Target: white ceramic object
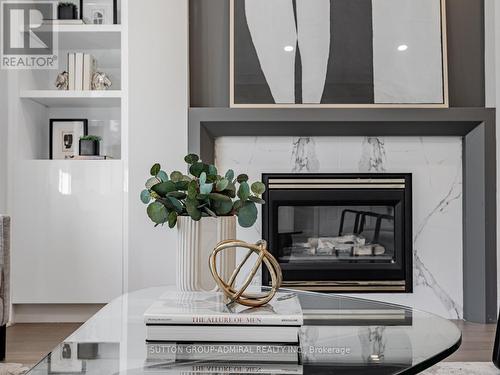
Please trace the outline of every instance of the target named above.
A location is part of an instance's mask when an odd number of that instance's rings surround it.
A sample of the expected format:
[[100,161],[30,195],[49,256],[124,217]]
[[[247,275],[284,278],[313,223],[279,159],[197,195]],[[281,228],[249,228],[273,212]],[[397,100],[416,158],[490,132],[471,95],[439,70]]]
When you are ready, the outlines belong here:
[[[176,271],[176,282],[177,290],[182,291],[203,291],[216,290],[216,285],[210,273],[209,264],[209,256],[216,245],[223,240],[236,238],[236,220],[235,216],[227,216],[214,218],[210,217],[204,217],[199,221],[195,221],[187,216],[182,216],[178,218],[177,226],[178,228],[178,247]],[[221,276],[227,280],[235,267],[235,252],[229,249],[218,256],[218,262],[217,267]]]

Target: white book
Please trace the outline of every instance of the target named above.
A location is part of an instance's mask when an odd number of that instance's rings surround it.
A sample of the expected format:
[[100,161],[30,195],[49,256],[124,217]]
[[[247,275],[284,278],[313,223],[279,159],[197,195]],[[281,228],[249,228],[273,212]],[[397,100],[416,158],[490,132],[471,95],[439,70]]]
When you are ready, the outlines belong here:
[[83,89],[83,60],[84,54],[82,53],[76,53],[75,56],[75,90],[80,91],[84,90]]
[[68,86],[68,90],[75,90],[75,53],[68,53],[68,67],[67,65],[68,77],[69,81]]
[[213,362],[213,363],[205,362],[207,363],[170,364],[165,364],[157,366],[145,366],[144,373],[178,374],[180,375],[201,374],[284,374],[296,374],[298,375],[303,374],[303,366],[299,364],[293,364],[271,363],[263,364],[241,363],[236,363],[230,364]]
[[243,342],[253,342],[260,343],[264,342],[279,343],[298,343],[299,339],[299,331],[300,327],[294,326],[273,326],[265,325],[255,326],[215,325],[151,325],[147,325],[146,342],[163,342],[167,341],[190,342],[232,342],[236,341]]
[[88,54],[84,54],[83,65],[83,90],[92,90],[91,84],[92,82],[92,78],[94,74],[96,71],[96,61],[94,57],[92,55]]
[[256,308],[250,308],[236,304],[227,307],[224,294],[216,292],[167,292],[151,305],[144,315],[145,323],[150,324],[172,325],[219,326],[223,325],[238,326],[293,326],[298,327],[303,325],[303,318],[301,306],[297,295],[293,293],[277,293],[273,300],[266,305]]
[[237,362],[264,362],[287,363],[298,363],[300,354],[300,345],[250,343],[189,343],[171,342],[169,343],[147,343],[147,361],[153,363],[169,361],[183,362],[188,361],[214,361]]
[[83,20],[79,19],[57,19],[53,20],[43,20],[43,24],[50,25],[82,25],[84,24]]

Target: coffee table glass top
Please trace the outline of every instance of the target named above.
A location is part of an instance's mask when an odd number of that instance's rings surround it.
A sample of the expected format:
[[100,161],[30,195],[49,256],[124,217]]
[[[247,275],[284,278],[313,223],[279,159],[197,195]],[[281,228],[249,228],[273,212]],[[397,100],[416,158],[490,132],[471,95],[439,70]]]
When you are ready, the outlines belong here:
[[144,311],[161,295],[173,287],[156,287],[125,294],[107,305],[70,336],[29,372],[29,374],[192,374],[198,373],[237,374],[255,373],[289,374],[414,374],[437,363],[459,348],[461,340],[461,332],[452,322],[431,314],[401,306],[330,294],[283,290],[298,295],[303,309],[304,323],[300,333],[300,347],[286,347],[287,354],[278,353],[275,347],[260,347],[261,355],[255,355],[256,348],[243,345],[191,346],[189,355],[180,356],[180,346],[175,343],[164,344],[161,359],[149,360],[148,350],[159,350],[148,346],[145,341],[146,333],[143,317]]

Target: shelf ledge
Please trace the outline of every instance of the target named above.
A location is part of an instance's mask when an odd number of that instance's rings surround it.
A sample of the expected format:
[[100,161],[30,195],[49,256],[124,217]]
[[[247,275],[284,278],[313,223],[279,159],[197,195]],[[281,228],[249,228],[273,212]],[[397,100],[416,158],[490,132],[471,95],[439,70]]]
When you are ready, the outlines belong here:
[[121,103],[122,94],[121,90],[96,91],[79,91],[57,90],[22,90],[20,93],[20,98],[31,100],[46,107],[120,107]]

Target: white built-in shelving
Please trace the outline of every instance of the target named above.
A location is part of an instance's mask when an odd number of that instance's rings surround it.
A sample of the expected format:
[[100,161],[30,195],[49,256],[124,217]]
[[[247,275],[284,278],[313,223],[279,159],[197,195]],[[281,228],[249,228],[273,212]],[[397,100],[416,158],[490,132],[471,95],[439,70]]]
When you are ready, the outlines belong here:
[[[9,87],[11,99],[9,118],[9,139],[13,142],[9,148],[10,159],[15,166],[9,173],[9,182],[12,199],[10,210],[13,220],[12,242],[15,246],[12,256],[12,304],[99,304],[108,302],[123,292],[124,227],[125,171],[127,163],[127,148],[124,140],[128,131],[128,86],[127,82],[128,42],[128,0],[121,0],[121,25],[60,25],[56,27],[58,42],[58,70],[12,72]],[[52,118],[88,119],[89,133],[104,137],[101,148],[112,160],[49,160],[49,123]],[[108,74],[114,84],[107,91],[81,91],[57,90],[54,84],[57,74],[66,69],[68,52],[90,53],[97,58],[98,70]],[[28,192],[28,186],[36,187],[36,194]]]

